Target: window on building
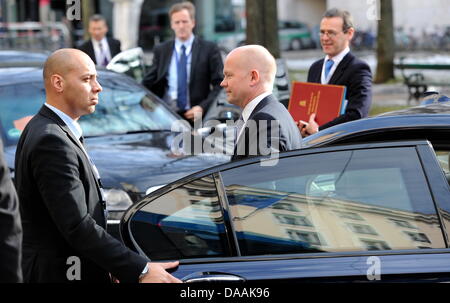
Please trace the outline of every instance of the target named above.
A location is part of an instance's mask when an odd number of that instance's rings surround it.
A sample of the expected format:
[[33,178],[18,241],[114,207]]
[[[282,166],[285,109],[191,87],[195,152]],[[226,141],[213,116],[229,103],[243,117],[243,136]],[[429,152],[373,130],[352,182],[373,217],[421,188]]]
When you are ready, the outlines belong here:
[[400,227],[408,228],[412,229],[416,229],[417,228],[410,223],[410,222],[402,220],[394,219],[390,218],[392,219],[388,219],[392,222],[397,226]]
[[298,216],[279,214],[274,214],[275,218],[277,219],[279,223],[284,224],[302,226],[311,227],[313,226],[309,219],[308,218],[303,216]]
[[358,214],[353,212],[341,211],[335,211],[335,213],[337,213],[339,217],[346,219],[348,219],[361,221],[365,220]]
[[348,224],[352,231],[359,234],[375,235],[379,235],[378,234],[372,227],[368,225],[356,224]]
[[364,239],[360,239],[361,243],[364,245],[366,249],[370,251],[379,250],[391,250],[390,246],[385,242],[383,241],[372,240]]
[[426,235],[427,234],[421,233],[409,232],[405,232],[410,238],[413,241],[420,242],[431,243],[429,239]]

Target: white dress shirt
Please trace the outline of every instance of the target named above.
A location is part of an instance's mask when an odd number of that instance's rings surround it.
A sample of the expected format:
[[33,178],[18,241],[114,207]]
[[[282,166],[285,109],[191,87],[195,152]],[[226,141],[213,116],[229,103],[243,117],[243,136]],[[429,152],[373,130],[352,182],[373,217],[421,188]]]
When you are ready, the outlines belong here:
[[[337,55],[333,57],[326,56],[324,60],[321,77],[321,84],[328,84],[335,71],[340,63],[343,59],[350,51],[349,47],[347,47],[341,52]],[[326,63],[329,59],[333,60],[334,63],[328,75],[328,77],[325,77],[325,71]]]

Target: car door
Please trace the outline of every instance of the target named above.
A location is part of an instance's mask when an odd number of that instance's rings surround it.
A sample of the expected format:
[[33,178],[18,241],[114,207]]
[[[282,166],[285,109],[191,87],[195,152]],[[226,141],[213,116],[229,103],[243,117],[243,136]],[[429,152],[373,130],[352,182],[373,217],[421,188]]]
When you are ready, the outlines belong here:
[[122,232],[127,244],[154,260],[180,259],[180,267],[172,274],[188,282],[205,281],[280,280],[315,281],[383,281],[448,281],[450,268],[445,207],[449,200],[448,185],[429,142],[413,142],[358,145],[296,151],[282,154],[274,166],[262,165],[258,158],[216,168],[195,177],[188,178],[149,197],[126,214]]

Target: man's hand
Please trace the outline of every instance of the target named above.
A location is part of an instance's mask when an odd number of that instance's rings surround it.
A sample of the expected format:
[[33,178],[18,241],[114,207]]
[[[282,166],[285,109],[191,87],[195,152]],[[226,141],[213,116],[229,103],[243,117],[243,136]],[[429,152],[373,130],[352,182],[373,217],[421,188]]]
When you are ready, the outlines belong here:
[[313,115],[312,113],[308,122],[302,121],[300,120],[297,125],[301,133],[302,137],[306,137],[313,134],[317,133],[319,130],[319,125],[316,123],[315,118],[316,114],[314,112]]
[[182,283],[182,281],[176,278],[167,272],[166,269],[174,268],[178,266],[180,262],[176,261],[177,262],[161,263],[156,263],[152,262],[147,264],[149,269],[148,273],[141,278],[139,282],[142,283]]
[[202,117],[203,112],[203,108],[202,107],[197,105],[197,106],[192,107],[190,110],[186,111],[184,115],[186,119],[191,120],[195,120],[193,119],[198,117],[198,118]]

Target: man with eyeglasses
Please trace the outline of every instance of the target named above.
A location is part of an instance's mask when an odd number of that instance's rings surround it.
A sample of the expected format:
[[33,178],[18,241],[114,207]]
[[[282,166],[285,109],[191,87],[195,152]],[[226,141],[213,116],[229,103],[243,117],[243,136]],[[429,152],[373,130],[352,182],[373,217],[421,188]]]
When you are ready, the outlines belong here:
[[355,31],[352,18],[349,12],[334,8],[327,11],[322,18],[320,26],[320,40],[323,52],[326,54],[325,58],[317,61],[310,67],[308,74],[308,82],[346,86],[346,91],[347,105],[345,113],[335,119],[324,124],[319,127],[315,120],[315,114],[312,114],[308,122],[299,121],[298,125],[303,137],[316,133],[320,130],[342,123],[367,117],[372,101],[372,75],[369,66],[363,61],[355,57],[350,51],[349,45],[354,35]]

